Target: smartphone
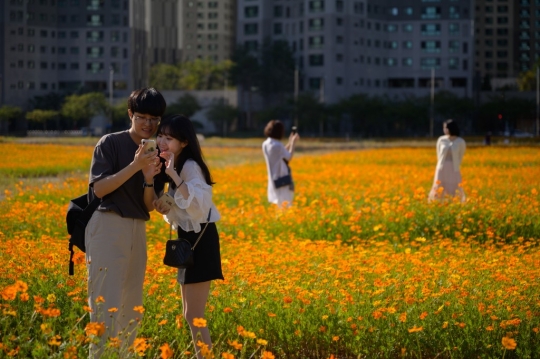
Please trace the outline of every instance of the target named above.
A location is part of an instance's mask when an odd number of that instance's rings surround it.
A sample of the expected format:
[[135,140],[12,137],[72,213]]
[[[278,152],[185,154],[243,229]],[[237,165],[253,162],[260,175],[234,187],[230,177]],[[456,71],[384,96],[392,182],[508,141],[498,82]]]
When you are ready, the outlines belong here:
[[174,203],[174,198],[169,194],[168,193],[164,193],[157,201],[158,205],[166,207],[169,211],[172,208],[175,202]]
[[297,132],[297,126],[292,126],[291,131],[292,134],[296,134]]
[[141,142],[143,146],[143,150],[145,153],[149,153],[154,151],[156,148],[156,141],[151,139],[142,139]]

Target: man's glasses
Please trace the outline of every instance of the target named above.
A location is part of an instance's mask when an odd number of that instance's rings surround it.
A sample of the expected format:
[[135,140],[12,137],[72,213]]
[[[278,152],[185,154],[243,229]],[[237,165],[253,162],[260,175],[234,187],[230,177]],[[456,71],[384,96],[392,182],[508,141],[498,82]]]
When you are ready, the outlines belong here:
[[149,118],[143,117],[139,115],[134,115],[136,121],[140,123],[145,123],[149,122],[154,125],[159,124],[160,120],[160,117],[155,117]]

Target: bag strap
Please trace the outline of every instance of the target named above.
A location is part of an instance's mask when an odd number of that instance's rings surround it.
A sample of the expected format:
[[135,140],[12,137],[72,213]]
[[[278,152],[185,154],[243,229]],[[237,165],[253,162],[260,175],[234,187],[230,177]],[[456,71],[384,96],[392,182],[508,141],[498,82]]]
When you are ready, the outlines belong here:
[[[210,208],[208,216],[207,221],[204,227],[195,243],[192,247],[191,249],[194,250],[196,246],[202,237],[206,229],[210,219],[211,215],[211,211],[212,209]],[[170,226],[170,239],[172,239],[172,223]]]
[[193,246],[192,245],[192,249],[193,251],[204,233],[208,225],[210,219],[211,213],[211,208],[210,208],[208,216],[207,221],[197,240]]

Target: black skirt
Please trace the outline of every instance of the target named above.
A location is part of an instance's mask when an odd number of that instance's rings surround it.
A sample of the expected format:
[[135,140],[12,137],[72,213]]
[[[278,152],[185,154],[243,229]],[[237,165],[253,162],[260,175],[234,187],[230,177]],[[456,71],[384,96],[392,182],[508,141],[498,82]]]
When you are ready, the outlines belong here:
[[[194,250],[194,266],[186,269],[179,269],[177,279],[180,284],[187,284],[203,282],[219,279],[224,279],[222,272],[220,250],[219,235],[215,223],[208,223],[206,230]],[[200,232],[196,233],[193,231],[187,232],[178,227],[178,237],[187,239],[190,243],[194,244],[199,236]],[[201,230],[203,230],[206,224],[201,224]]]

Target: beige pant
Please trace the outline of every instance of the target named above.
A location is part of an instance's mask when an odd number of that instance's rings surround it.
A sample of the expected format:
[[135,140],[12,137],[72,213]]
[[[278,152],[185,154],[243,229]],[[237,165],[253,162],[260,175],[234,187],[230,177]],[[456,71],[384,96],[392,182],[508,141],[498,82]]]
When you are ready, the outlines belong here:
[[[145,221],[140,219],[123,218],[113,212],[103,212],[95,211],[87,226],[85,234],[86,255],[88,278],[88,295],[89,305],[92,310],[90,317],[90,322],[104,323],[106,328],[105,333],[99,342],[90,346],[90,358],[99,358],[105,352],[111,350],[122,352],[121,358],[127,357],[127,349],[136,337],[138,324],[142,318],[142,313],[135,311],[134,307],[143,306],[143,285],[146,267],[147,257]],[[120,348],[110,348],[105,345],[109,337],[120,341]]]

